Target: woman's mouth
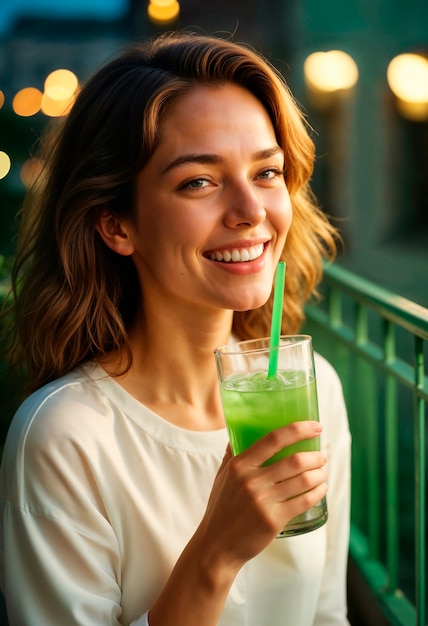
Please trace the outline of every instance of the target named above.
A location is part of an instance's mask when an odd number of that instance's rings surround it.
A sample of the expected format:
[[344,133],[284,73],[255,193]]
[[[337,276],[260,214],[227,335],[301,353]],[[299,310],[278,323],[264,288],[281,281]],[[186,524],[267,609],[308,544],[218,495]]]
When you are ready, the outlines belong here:
[[265,244],[262,243],[257,245],[249,247],[217,250],[212,251],[207,254],[207,257],[214,261],[229,263],[233,263],[253,261],[261,256],[264,250]]

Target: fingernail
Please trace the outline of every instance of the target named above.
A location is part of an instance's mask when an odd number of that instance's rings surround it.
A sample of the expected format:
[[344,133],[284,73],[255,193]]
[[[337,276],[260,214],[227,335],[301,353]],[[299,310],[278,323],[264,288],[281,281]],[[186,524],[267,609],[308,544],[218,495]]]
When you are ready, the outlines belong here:
[[322,425],[318,422],[314,421],[313,423],[312,421],[313,428],[315,432],[321,432],[322,430]]

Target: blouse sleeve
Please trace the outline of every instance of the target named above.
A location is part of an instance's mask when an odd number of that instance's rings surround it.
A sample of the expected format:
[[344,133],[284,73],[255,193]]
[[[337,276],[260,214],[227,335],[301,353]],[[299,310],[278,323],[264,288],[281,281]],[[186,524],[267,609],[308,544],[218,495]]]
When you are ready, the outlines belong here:
[[351,441],[346,409],[341,384],[336,373],[327,362],[323,362],[329,376],[318,377],[317,367],[318,390],[320,409],[320,418],[324,426],[322,439],[327,458],[328,482],[327,502],[328,506],[327,537],[327,550],[326,561],[314,626],[348,626],[347,613],[346,580],[349,544],[350,516],[350,475]]
[[48,516],[40,510],[21,509],[9,503],[5,507],[3,519],[3,532],[6,539],[3,550],[4,574],[4,590],[9,618],[12,624],[56,626],[60,624],[96,626],[106,625],[119,626],[120,611],[120,591],[113,576],[115,556],[108,542],[108,531],[103,535],[98,528],[86,533],[83,528],[73,527],[65,518]]

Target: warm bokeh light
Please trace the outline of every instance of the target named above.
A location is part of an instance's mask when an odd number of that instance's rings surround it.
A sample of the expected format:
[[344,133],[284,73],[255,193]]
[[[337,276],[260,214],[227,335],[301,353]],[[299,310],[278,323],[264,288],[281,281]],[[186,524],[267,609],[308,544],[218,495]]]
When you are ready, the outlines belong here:
[[74,94],[78,86],[78,80],[75,74],[71,71],[67,69],[59,69],[52,72],[46,77],[44,85],[44,91],[48,93],[50,89],[60,87],[67,91],[70,94]]
[[357,65],[351,56],[343,51],[339,50],[324,51],[315,52],[307,57],[304,63],[304,73],[308,86],[323,92],[332,92],[351,89],[357,83],[359,75]]
[[41,111],[46,115],[52,117],[57,117],[66,115],[69,111],[74,101],[74,95],[70,93],[67,89],[60,86],[50,87],[49,90],[43,93],[41,103]]
[[387,80],[390,88],[397,99],[397,107],[402,115],[407,118],[416,121],[424,121],[428,119],[428,59],[421,55],[410,53],[397,55],[389,64],[387,70]]
[[76,76],[72,71],[65,69],[59,69],[52,72],[46,77],[44,85],[44,91],[41,103],[41,109],[44,114],[52,117],[56,117],[66,115],[74,101],[75,93],[78,87],[78,80]]
[[[34,115],[40,111],[49,116],[54,117],[61,116],[67,114],[74,100],[78,87],[78,80],[76,76],[72,71],[65,69],[59,69],[50,73],[45,80],[43,94],[39,89],[32,87],[28,87],[20,90],[13,99],[12,108],[16,114],[25,117]],[[2,103],[0,98],[0,109]]]
[[0,89],[0,110],[3,107],[5,100],[4,94]]
[[11,165],[10,157],[4,152],[0,150],[0,179],[4,178],[9,172]]
[[420,55],[410,54],[402,54],[394,58],[389,64],[387,71],[387,77],[388,83],[393,93],[398,97],[403,100],[414,102],[423,102],[428,101],[428,60]]
[[30,158],[25,161],[21,167],[20,176],[22,182],[25,187],[28,188],[32,186],[38,178],[41,173],[43,169],[43,163],[40,159],[34,158]]
[[12,104],[13,111],[18,115],[24,117],[28,117],[34,115],[40,111],[41,105],[42,95],[41,91],[33,87],[27,87],[17,92],[13,99]]
[[150,0],[148,7],[148,15],[150,20],[154,22],[165,24],[171,22],[177,18],[179,14],[180,10],[180,6],[178,1],[174,0]]

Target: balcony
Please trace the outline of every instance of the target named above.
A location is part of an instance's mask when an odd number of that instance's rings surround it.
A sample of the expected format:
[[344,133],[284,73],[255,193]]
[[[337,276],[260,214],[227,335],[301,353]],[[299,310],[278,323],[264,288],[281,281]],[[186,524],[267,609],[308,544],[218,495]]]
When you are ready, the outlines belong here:
[[427,371],[428,310],[412,302],[383,289],[338,266],[326,267],[321,303],[307,306],[305,331],[313,335],[315,349],[326,357],[336,368],[343,382],[353,441],[351,534],[349,552],[349,599],[351,623],[378,626],[389,624],[396,626],[425,626],[427,619],[426,599],[428,594],[426,554],[427,531],[426,516],[426,470],[428,378]]

